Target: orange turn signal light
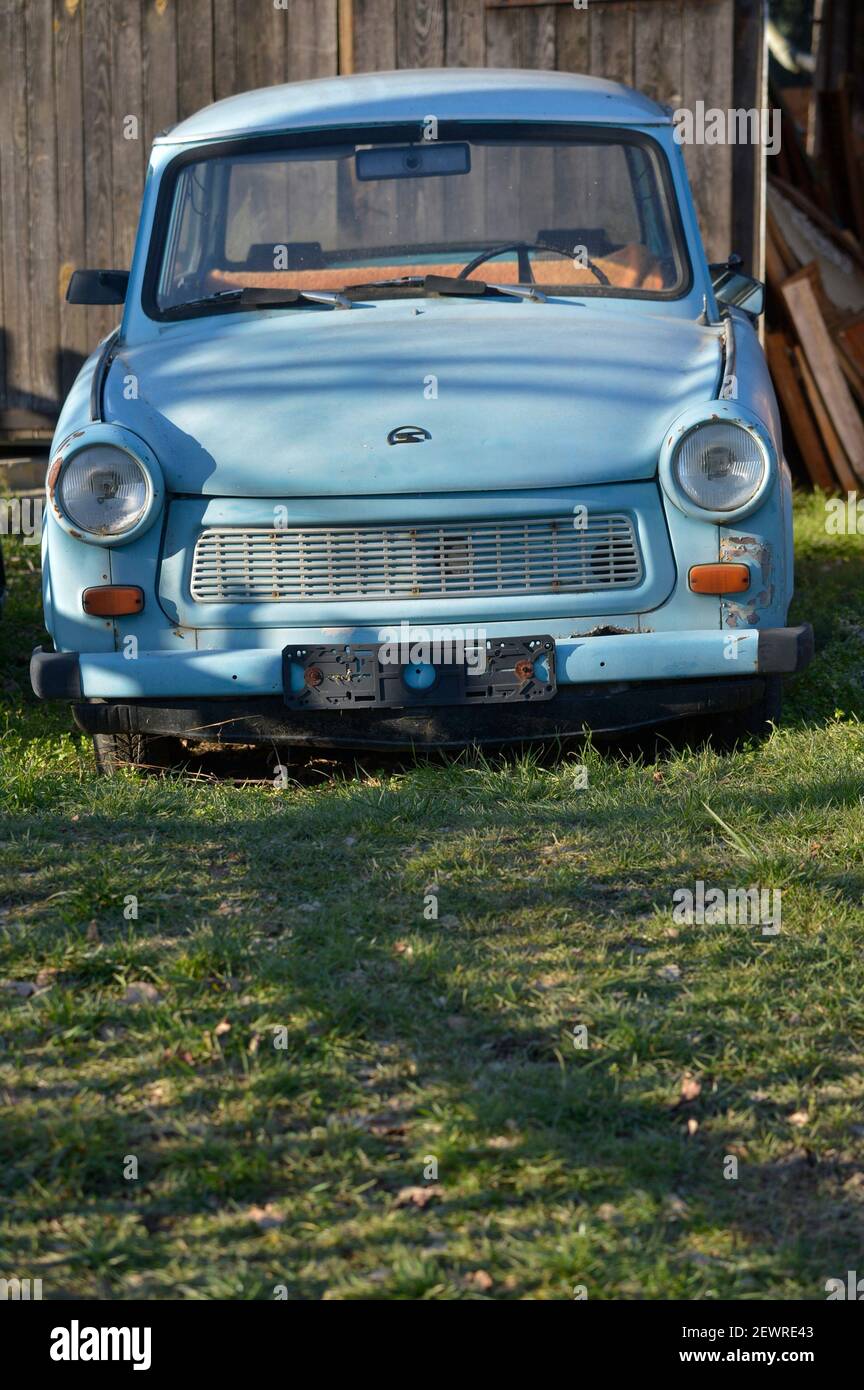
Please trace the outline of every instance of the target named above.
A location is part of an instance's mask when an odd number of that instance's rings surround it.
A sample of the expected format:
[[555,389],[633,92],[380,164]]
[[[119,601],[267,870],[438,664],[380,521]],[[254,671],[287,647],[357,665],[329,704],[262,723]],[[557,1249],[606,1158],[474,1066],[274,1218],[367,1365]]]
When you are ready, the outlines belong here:
[[90,587],[84,590],[82,598],[83,609],[89,616],[110,617],[130,615],[142,611],[144,606],[144,590],[138,586],[105,585]]
[[714,595],[745,592],[751,585],[750,569],[746,564],[736,563],[712,563],[693,566],[689,572],[689,587],[693,592]]

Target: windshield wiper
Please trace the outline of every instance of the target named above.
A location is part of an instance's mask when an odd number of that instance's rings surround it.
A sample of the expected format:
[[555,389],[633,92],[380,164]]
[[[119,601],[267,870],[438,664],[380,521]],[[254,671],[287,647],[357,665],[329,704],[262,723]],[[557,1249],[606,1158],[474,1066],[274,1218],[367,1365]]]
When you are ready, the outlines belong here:
[[241,293],[241,289],[232,289],[212,293],[201,297],[168,306],[163,310],[164,316],[179,314],[188,310],[215,306],[221,303],[227,303],[239,299]]
[[320,303],[333,308],[348,309],[352,307],[350,300],[341,292],[303,290],[290,288],[248,287],[240,292],[240,303],[242,307],[289,307],[304,303]]
[[482,281],[458,277],[431,275],[425,279],[425,287],[430,293],[443,295],[481,297],[487,293],[507,295],[521,299],[547,303],[547,296],[534,286],[519,286],[503,284],[493,284]]
[[417,287],[421,288],[425,285],[426,277],[414,275],[400,277],[388,278],[343,286],[343,293],[380,288],[408,288]]
[[178,315],[187,311],[219,306],[223,304],[237,303],[242,307],[290,307],[305,303],[320,303],[333,308],[350,309],[352,304],[342,293],[334,292],[300,290],[291,288],[238,287],[234,289],[220,291],[168,307],[163,311],[167,315]]

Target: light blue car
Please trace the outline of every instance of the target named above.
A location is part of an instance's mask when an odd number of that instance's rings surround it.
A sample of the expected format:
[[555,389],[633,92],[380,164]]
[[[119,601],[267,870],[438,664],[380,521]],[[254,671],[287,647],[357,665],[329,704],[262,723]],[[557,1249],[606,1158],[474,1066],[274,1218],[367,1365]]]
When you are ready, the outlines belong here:
[[781,676],[805,666],[813,650],[810,626],[786,626],[793,581],[790,488],[773,389],[754,326],[763,291],[736,263],[707,266],[671,113],[625,86],[567,73],[449,70],[361,75],[267,88],[218,102],[155,140],[131,271],[77,271],[69,287],[73,303],[124,303],[122,324],[86,362],[62,410],[48,472],[43,605],[55,650],[34,652],[31,681],[38,696],[71,701],[77,726],[94,736],[98,766],[172,763],[183,740],[360,747],[454,746],[636,728],[695,715],[757,735],[779,716]]

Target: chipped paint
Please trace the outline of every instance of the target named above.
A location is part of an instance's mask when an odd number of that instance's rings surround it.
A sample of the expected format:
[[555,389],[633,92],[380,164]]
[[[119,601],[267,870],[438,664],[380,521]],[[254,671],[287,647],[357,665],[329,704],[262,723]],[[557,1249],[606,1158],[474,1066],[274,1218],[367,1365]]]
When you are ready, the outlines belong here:
[[723,599],[721,605],[723,627],[758,626],[760,619],[760,610],[771,606],[774,600],[773,563],[773,550],[769,543],[759,536],[737,535],[721,536],[720,543],[720,562],[745,562],[749,564],[753,578],[749,595],[742,603],[727,597]]

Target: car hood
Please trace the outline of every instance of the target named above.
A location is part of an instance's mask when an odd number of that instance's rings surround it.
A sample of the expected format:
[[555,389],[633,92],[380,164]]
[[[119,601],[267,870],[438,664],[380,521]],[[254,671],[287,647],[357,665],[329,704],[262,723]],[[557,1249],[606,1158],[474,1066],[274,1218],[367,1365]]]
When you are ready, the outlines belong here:
[[[354,306],[351,310],[300,308],[201,318],[165,327],[154,340],[119,348],[105,386],[105,419],[120,421],[143,437],[159,457],[170,492],[219,496],[341,496],[554,487],[654,477],[664,431],[688,405],[716,397],[721,357],[718,330],[638,304],[630,313],[620,301],[595,308],[583,302],[528,302],[401,299]],[[417,426],[431,436],[420,443],[388,444],[388,434],[402,426]]]

